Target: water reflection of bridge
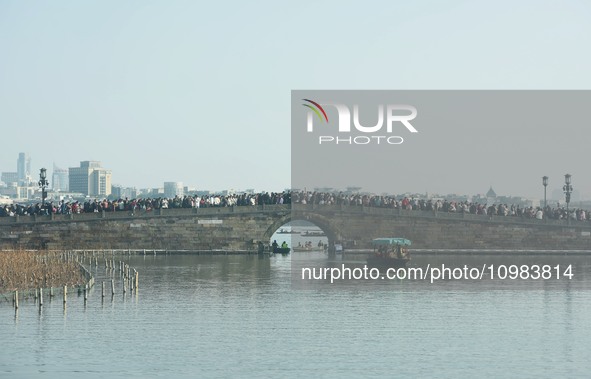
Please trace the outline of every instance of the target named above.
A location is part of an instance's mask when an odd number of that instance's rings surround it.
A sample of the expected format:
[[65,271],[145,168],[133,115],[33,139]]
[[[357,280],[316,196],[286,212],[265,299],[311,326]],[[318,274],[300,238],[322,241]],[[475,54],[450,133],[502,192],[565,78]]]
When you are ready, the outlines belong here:
[[274,232],[290,221],[305,220],[313,223],[324,231],[329,241],[355,242],[358,247],[365,247],[373,237],[400,236],[413,240],[413,246],[417,248],[482,249],[591,249],[591,223],[574,221],[569,224],[564,220],[541,220],[509,216],[487,216],[462,213],[447,213],[358,206],[285,204],[281,205],[270,205],[175,209],[161,209],[148,212],[112,212],[66,215],[8,217],[0,218],[0,248],[28,247],[67,248],[113,248],[199,250],[219,249],[240,250],[252,250],[257,240],[268,241]]

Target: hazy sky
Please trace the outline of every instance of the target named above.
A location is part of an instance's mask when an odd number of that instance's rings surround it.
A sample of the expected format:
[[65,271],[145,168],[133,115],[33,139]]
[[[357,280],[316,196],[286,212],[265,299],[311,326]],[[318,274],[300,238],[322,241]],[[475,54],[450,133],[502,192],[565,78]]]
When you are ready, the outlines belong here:
[[[42,166],[76,167],[81,160],[99,160],[113,172],[113,182],[127,186],[156,187],[169,180],[204,189],[248,188],[279,190],[290,186],[290,90],[295,89],[587,89],[591,87],[591,23],[591,3],[584,1],[380,1],[370,2],[322,1],[298,2],[88,1],[25,2],[0,0],[0,171],[15,171],[19,151],[29,152],[35,173]],[[524,182],[486,183],[483,193],[491,183],[498,192],[536,196],[542,185]],[[409,181],[407,191],[465,193],[473,178],[456,180],[453,188],[435,181],[428,190]],[[567,169],[541,174],[538,167],[532,167],[534,178],[545,174],[559,181]],[[588,183],[589,172],[573,172],[573,184]],[[562,135],[557,129],[557,141],[591,137]],[[572,160],[587,159],[586,151],[573,151]],[[577,189],[591,198],[589,187]],[[433,157],[444,166],[446,157]]]
[[[404,193],[409,188],[416,188],[415,192],[433,194],[433,187],[440,194],[483,194],[492,185],[498,195],[518,194],[534,199],[543,197],[542,175],[549,175],[548,199],[564,199],[561,189],[566,171],[572,174],[575,191],[572,197],[573,203],[579,200],[579,194],[591,188],[587,155],[589,148],[591,91],[569,90],[457,90],[344,91],[304,90],[292,92],[292,186],[299,189],[320,187],[341,188],[356,186],[375,193]],[[383,108],[382,115],[388,112],[383,104],[406,104],[414,106],[418,115],[408,123],[417,133],[412,133],[402,123],[394,122],[385,128],[378,120],[378,107],[381,103]],[[351,130],[341,132],[341,116],[333,103],[347,107],[353,120],[357,116],[363,126],[382,126],[374,131],[359,132],[355,126],[344,122],[343,127]],[[302,106],[302,99],[311,99],[324,105],[327,120],[315,116],[310,109]],[[409,115],[410,111],[395,111],[395,115]],[[388,136],[395,139],[393,146],[385,141]],[[311,132],[308,125],[308,113],[312,118]],[[345,142],[350,138],[359,139],[358,143]],[[382,136],[382,143],[376,144],[377,136]],[[461,192],[457,190],[459,182],[462,187]]]

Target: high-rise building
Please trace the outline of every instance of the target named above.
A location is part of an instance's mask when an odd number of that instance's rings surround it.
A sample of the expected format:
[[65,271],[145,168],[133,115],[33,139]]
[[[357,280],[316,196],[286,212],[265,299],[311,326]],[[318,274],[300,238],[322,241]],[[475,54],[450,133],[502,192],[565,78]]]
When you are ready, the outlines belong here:
[[184,188],[182,182],[164,182],[164,196],[168,198],[173,198],[176,196],[183,196],[184,194]]
[[68,191],[69,185],[69,179],[68,170],[59,168],[54,164],[53,169],[52,180],[51,184],[54,191]]
[[111,194],[117,199],[125,199],[123,198],[133,199],[137,197],[137,193],[138,193],[136,188],[128,187],[123,187],[119,185],[113,185]]
[[0,181],[1,181],[8,185],[12,183],[17,183],[18,181],[18,173],[14,172],[4,172],[1,174]]
[[101,162],[97,161],[82,161],[79,167],[69,168],[69,191],[72,192],[82,193],[86,195],[95,196],[107,196],[111,194],[111,171],[101,167]]
[[31,160],[26,153],[19,153],[19,157],[17,161],[17,169],[18,179],[19,181],[23,181],[27,179],[31,174]]
[[87,166],[85,167],[81,165],[80,167],[69,168],[69,189],[71,192],[80,193],[88,195],[90,191],[89,184],[89,178],[92,170]]
[[92,171],[90,178],[89,185],[90,191],[89,195],[107,196],[111,194],[111,171],[101,168],[97,168]]

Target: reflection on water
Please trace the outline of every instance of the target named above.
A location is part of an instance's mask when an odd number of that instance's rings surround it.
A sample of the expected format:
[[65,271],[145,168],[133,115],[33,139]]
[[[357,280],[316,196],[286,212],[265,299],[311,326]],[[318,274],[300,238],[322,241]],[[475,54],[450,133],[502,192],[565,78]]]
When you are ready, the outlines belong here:
[[546,281],[533,284],[454,281],[444,281],[432,285],[424,281],[339,282],[334,285],[318,282],[301,291],[291,283],[292,268],[306,263],[320,266],[363,265],[364,256],[328,257],[322,253],[302,253],[289,256],[133,256],[129,263],[140,272],[139,292],[122,294],[120,278],[116,277],[116,294],[101,297],[101,280],[108,280],[103,268],[93,268],[97,285],[90,291],[86,305],[82,295],[70,293],[65,308],[59,296],[46,300],[41,310],[32,300],[22,301],[17,313],[8,301],[0,302],[0,338],[4,347],[0,352],[0,377],[163,377],[300,377],[304,374],[326,377],[392,377],[393,372],[402,377],[583,377],[591,370],[589,359],[591,291],[589,259],[582,257],[477,257],[473,256],[441,257],[415,256],[411,264],[420,268],[430,264],[469,265],[495,264],[571,263],[575,268],[573,281]]

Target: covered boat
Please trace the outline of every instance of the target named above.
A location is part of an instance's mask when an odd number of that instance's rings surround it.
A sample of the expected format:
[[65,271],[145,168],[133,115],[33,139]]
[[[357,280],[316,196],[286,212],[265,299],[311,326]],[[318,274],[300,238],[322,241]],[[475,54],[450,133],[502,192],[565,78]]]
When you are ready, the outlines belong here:
[[410,240],[403,238],[396,238],[377,238],[372,240],[372,244],[374,248],[374,252],[367,260],[368,265],[372,266],[394,268],[405,267],[410,258],[408,248],[411,244]]

